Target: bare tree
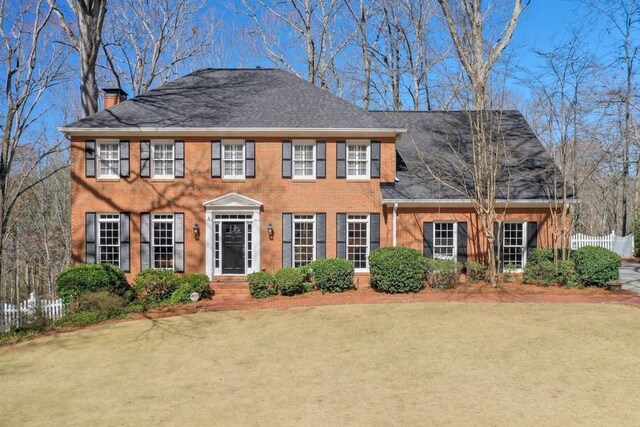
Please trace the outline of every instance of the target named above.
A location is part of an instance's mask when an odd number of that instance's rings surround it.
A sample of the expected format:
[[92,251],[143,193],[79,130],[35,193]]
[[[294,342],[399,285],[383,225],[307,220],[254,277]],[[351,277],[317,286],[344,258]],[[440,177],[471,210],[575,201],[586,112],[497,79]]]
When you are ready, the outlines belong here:
[[363,94],[362,95],[362,104],[363,108],[368,109],[371,101],[371,85],[372,63],[372,50],[375,50],[377,42],[372,40],[369,34],[370,30],[370,21],[375,11],[374,6],[376,2],[375,0],[368,2],[364,0],[360,0],[358,10],[354,8],[351,0],[345,0],[346,7],[357,26],[358,42],[361,54],[363,78],[362,85]]
[[[104,36],[103,48],[108,67],[120,88],[122,84],[121,78],[130,86],[134,95],[138,95],[147,91],[153,86],[162,84],[178,74],[182,65],[188,67],[191,61],[204,53],[209,44],[206,32],[201,30],[199,24],[199,13],[203,10],[205,3],[201,0],[159,0],[151,2],[144,0],[119,0],[112,2]],[[137,25],[130,24],[133,18]]]
[[72,28],[68,19],[56,4],[56,0],[48,0],[50,6],[59,18],[60,25],[64,29],[74,48],[80,56],[81,78],[81,93],[82,107],[84,116],[88,116],[98,111],[98,87],[96,77],[96,65],[102,42],[102,30],[105,17],[107,0],[67,0],[68,5],[76,17],[76,29]]
[[500,116],[487,111],[489,96],[488,86],[491,71],[510,41],[521,13],[528,3],[521,0],[515,0],[513,8],[507,22],[501,30],[492,27],[491,34],[499,34],[493,39],[486,36],[485,22],[491,11],[483,10],[482,0],[438,0],[450,33],[458,57],[472,87],[472,104],[475,112],[469,115],[472,138],[472,156],[464,161],[469,165],[470,178],[474,188],[468,195],[479,217],[486,240],[489,265],[489,278],[492,285],[497,286],[497,262],[496,255],[492,249],[495,244],[494,224],[498,219],[496,211],[500,178],[502,174],[504,147],[500,133]]
[[34,128],[51,107],[45,104],[44,99],[47,92],[64,78],[65,55],[61,48],[52,44],[50,37],[52,10],[43,0],[25,1],[17,8],[7,5],[6,0],[1,0],[0,5],[0,54],[3,59],[2,68],[4,95],[3,106],[6,112],[1,118],[0,127],[2,131],[2,151],[0,155],[0,279],[3,279],[4,249],[14,223],[14,211],[25,194],[60,170],[64,169],[65,165],[48,169],[48,160],[55,154],[63,150],[62,140],[50,144],[43,130]]

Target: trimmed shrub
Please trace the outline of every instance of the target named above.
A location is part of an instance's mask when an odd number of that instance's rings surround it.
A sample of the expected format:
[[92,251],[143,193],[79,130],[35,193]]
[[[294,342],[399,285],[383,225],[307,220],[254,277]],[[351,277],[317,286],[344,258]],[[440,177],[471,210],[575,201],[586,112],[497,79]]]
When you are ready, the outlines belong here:
[[57,294],[67,303],[84,293],[91,292],[103,291],[119,296],[128,301],[132,299],[134,295],[133,290],[127,281],[123,271],[119,267],[109,264],[79,264],[68,267],[58,277],[56,282]]
[[168,299],[178,287],[180,283],[180,278],[173,270],[161,269],[144,269],[136,277],[134,286],[139,296],[145,300],[154,301],[162,301]]
[[601,286],[603,287],[619,278],[619,269],[621,265],[621,260],[620,256],[613,252],[604,248],[591,246],[587,246],[574,251],[572,255],[575,263],[576,272],[578,276],[578,280],[585,285]]
[[199,273],[194,273],[192,274],[187,274],[181,277],[178,286],[169,299],[173,303],[179,304],[192,302],[191,299],[191,294],[196,292],[200,295],[200,299],[208,298],[211,294],[210,281],[209,277],[205,274]]
[[634,236],[634,256],[636,257],[640,257],[640,215],[636,217],[634,223],[634,228],[633,232]]
[[314,280],[317,288],[323,292],[343,292],[353,287],[353,281],[354,269],[353,264],[346,260],[342,259],[319,259],[310,264]]
[[93,311],[99,313],[120,313],[127,304],[126,300],[119,296],[111,293],[105,290],[101,291],[93,292],[87,292],[80,295],[73,300],[70,306],[71,312],[82,311]]
[[282,295],[289,296],[302,293],[304,292],[303,282],[304,278],[303,274],[298,269],[290,267],[279,269],[274,276],[274,281],[277,291]]
[[538,264],[544,261],[549,261],[553,262],[554,258],[553,249],[551,248],[535,248],[527,254],[527,265],[532,264]]
[[482,281],[486,279],[486,267],[482,264],[478,262],[472,261],[466,262],[466,272],[467,278],[469,282],[476,283]]
[[369,259],[371,278],[371,285],[376,289],[384,292],[393,293],[417,292],[424,287],[425,259],[419,251],[414,249],[402,247],[390,247],[376,249],[370,254]]
[[303,285],[304,291],[305,293],[309,293],[313,291],[314,290],[314,286],[312,282],[304,282]]
[[461,269],[461,264],[453,260],[435,259],[426,259],[426,266],[425,275],[429,286],[433,288],[442,289],[449,289],[454,287],[458,283]]
[[305,265],[297,268],[300,273],[302,274],[303,278],[303,282],[311,282],[313,278],[313,277],[310,265]]
[[557,271],[557,282],[561,285],[567,287],[571,287],[576,286],[579,282],[574,260],[569,258],[568,260],[564,260],[558,261],[556,265]]
[[248,275],[248,279],[250,292],[252,298],[263,298],[277,294],[276,288],[274,284],[273,276],[267,272],[256,272]]

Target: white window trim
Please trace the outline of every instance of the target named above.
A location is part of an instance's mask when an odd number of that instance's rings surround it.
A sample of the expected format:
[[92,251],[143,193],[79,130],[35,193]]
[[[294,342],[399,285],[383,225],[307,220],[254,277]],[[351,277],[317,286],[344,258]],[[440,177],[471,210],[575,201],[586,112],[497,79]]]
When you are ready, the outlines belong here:
[[[102,139],[96,141],[96,147],[97,151],[96,160],[96,174],[97,178],[106,179],[120,179],[120,145],[119,140],[110,140]],[[102,175],[100,171],[101,171],[100,164],[102,152],[102,146],[108,144],[115,144],[117,147],[117,173],[115,174]]]
[[[370,239],[371,235],[371,227],[370,223],[371,219],[371,215],[366,213],[349,213],[346,217],[346,237],[345,241],[346,257],[348,261],[349,247],[349,223],[367,223],[367,236],[366,247],[365,260],[366,268],[354,268],[354,272],[359,273],[364,273],[369,272]],[[366,216],[366,219],[362,219],[350,220],[349,217],[351,216]],[[356,247],[361,247],[359,246],[353,246]]]
[[[175,179],[175,140],[151,140],[151,154],[150,152],[151,159],[151,175],[153,179]],[[171,160],[173,163],[172,171],[173,169],[173,174],[169,175],[155,175],[155,161],[156,163],[155,154],[155,150],[157,145],[165,145],[170,143],[172,148],[172,153]]]
[[[223,179],[246,179],[246,146],[244,140],[221,140],[221,175]],[[225,175],[225,161],[236,161],[231,159],[225,159],[225,146],[242,146],[242,165],[243,175]]]
[[[317,166],[316,141],[314,140],[293,140],[292,143],[292,153],[291,157],[292,165],[292,179],[297,180],[307,180],[316,179],[317,173],[316,164]],[[309,176],[305,175],[296,175],[295,172],[296,168],[295,149],[296,146],[312,146],[312,175]]]
[[[292,235],[291,244],[292,242],[291,255],[292,259],[290,264],[295,267],[295,247],[296,249],[295,240],[295,226],[296,222],[300,223],[312,223],[313,227],[312,232],[312,258],[311,262],[316,261],[316,232],[317,234],[316,225],[316,213],[296,213],[292,215],[292,230],[291,228]],[[302,216],[304,215],[308,215],[313,217],[310,219],[299,219],[296,221],[296,216]]]
[[[175,214],[171,213],[156,212],[158,213],[152,213],[151,218],[151,234],[150,238],[151,254],[152,261],[151,264],[151,268],[158,269],[175,270]],[[172,245],[171,243],[172,251],[172,258],[173,256],[172,268],[156,267],[155,246],[156,248],[155,240],[154,223],[172,223]],[[159,216],[166,216],[171,214],[171,220],[165,219],[155,219]],[[168,246],[159,246],[162,247],[170,247]]]
[[433,241],[433,259],[450,259],[447,257],[436,256],[436,224],[453,224],[453,260],[457,262],[458,252],[457,238],[458,230],[458,225],[456,221],[434,221],[433,233],[432,237]]
[[[366,179],[370,179],[371,171],[371,140],[346,140],[345,155],[346,178],[349,179],[361,180]],[[350,175],[349,172],[349,146],[366,146],[366,175]]]
[[[504,272],[511,273],[523,273],[526,264],[527,258],[527,244],[528,240],[527,231],[527,221],[509,220],[511,221],[504,221],[502,224],[503,229],[502,233],[501,246],[501,259],[500,261],[502,264]],[[504,240],[505,239],[504,232],[504,224],[522,224],[522,234],[523,238],[522,243],[522,268],[515,269],[509,270],[504,269],[504,247],[505,249]]]
[[[118,263],[113,265],[120,267],[121,261],[120,245],[121,239],[120,218],[120,214],[117,212],[102,212],[97,214],[97,220],[98,226],[96,232],[97,236],[96,242],[97,250],[96,257],[96,261],[98,264],[102,264],[101,259],[101,248],[104,246],[100,244],[101,237],[100,234],[100,228],[99,224],[102,222],[114,222],[118,224],[118,244],[116,245],[118,248]],[[104,217],[108,215],[117,217],[115,218],[105,219]]]

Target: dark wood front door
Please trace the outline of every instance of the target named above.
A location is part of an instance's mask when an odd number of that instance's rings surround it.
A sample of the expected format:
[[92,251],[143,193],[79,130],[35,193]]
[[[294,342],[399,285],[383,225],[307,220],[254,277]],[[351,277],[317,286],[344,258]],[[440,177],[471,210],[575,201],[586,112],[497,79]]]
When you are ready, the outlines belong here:
[[222,225],[222,244],[223,248],[222,259],[222,274],[245,274],[245,224],[242,222],[224,222]]

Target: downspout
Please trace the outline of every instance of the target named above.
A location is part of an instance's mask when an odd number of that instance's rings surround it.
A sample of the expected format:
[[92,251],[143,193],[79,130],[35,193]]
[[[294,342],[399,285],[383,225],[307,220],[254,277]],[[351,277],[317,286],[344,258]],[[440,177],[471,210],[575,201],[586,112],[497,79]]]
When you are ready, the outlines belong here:
[[397,229],[396,225],[397,221],[397,213],[398,203],[394,203],[393,209],[392,222],[393,242],[393,247],[397,247]]

